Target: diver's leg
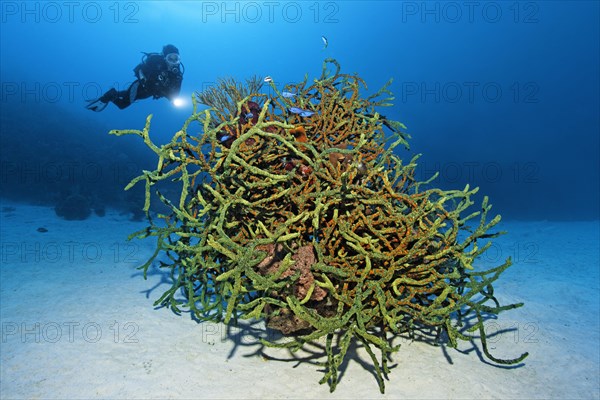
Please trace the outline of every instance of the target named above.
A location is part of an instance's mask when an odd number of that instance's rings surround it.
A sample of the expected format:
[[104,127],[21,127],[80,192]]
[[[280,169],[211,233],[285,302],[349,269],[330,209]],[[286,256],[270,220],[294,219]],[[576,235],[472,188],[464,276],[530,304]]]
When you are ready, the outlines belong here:
[[135,95],[131,96],[132,87],[137,83],[135,82],[127,89],[122,91],[116,92],[113,97],[108,101],[112,101],[119,109],[123,109],[131,105],[131,104],[135,99]]
[[127,107],[137,100],[146,98],[150,96],[145,86],[141,84],[139,80],[137,80],[132,83],[128,89],[117,93],[116,98],[112,100],[121,110]]
[[142,86],[139,80],[136,80],[130,85],[128,89],[122,91],[118,91],[113,87],[99,98],[89,103],[86,107],[87,108],[93,111],[102,111],[107,105],[110,102],[114,103],[119,109],[125,109],[138,99],[143,99],[148,97],[151,95],[143,84]]
[[135,99],[137,100],[141,99],[145,99],[152,96],[152,94],[149,90],[146,84],[140,84],[137,89],[137,91]]
[[97,112],[99,112],[105,109],[109,102],[113,100],[117,94],[116,89],[112,88],[100,97],[94,100],[89,101],[85,108]]
[[109,90],[100,97],[99,100],[104,103],[107,103],[114,100],[114,99],[117,95],[118,91],[114,88],[112,88]]

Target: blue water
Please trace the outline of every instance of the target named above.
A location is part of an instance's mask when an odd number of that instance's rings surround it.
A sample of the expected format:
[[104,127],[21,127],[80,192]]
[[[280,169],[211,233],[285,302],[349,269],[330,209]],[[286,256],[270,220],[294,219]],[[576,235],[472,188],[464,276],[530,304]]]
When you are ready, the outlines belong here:
[[[132,213],[139,208],[141,192],[124,193],[121,188],[142,169],[155,165],[154,157],[137,138],[108,136],[108,129],[142,128],[147,114],[154,114],[151,136],[159,143],[166,142],[190,113],[189,99],[194,91],[206,88],[220,77],[272,76],[282,84],[319,76],[323,59],[336,57],[345,72],[360,74],[373,92],[393,77],[394,106],[380,112],[406,124],[412,137],[411,150],[399,153],[407,157],[423,152],[418,177],[425,179],[439,169],[438,185],[444,188],[461,188],[468,183],[490,197],[496,211],[511,219],[585,220],[599,218],[599,2],[376,2],[370,1],[276,2],[40,2],[2,1],[1,5],[1,194],[8,199],[52,206],[71,194],[81,194],[100,207],[118,207]],[[178,46],[186,70],[181,94],[189,103],[178,109],[165,99],[145,99],[122,111],[112,105],[98,114],[84,109],[87,100],[98,96],[111,87],[124,88],[134,79],[132,70],[145,52],[158,52],[168,42]],[[328,48],[323,48],[322,35],[328,38]]]

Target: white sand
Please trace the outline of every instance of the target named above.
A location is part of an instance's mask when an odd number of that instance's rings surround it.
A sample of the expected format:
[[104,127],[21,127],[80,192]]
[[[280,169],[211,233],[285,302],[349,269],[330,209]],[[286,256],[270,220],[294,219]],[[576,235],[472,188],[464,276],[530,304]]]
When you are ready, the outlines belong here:
[[[235,339],[228,339],[223,325],[195,323],[188,314],[178,316],[166,309],[154,310],[152,304],[168,286],[155,269],[145,282],[135,267],[148,258],[155,243],[153,239],[126,243],[126,235],[145,226],[145,222],[133,222],[115,212],[79,222],[59,220],[52,209],[2,202],[2,207],[15,207],[15,211],[1,211],[1,399],[29,398],[60,399],[89,398],[370,398],[461,398],[596,399],[600,397],[599,302],[599,222],[503,222],[501,227],[510,233],[498,239],[484,263],[498,264],[504,256],[512,255],[515,263],[494,286],[501,302],[525,301],[526,307],[501,314],[499,320],[488,322],[488,330],[518,328],[492,339],[491,352],[498,357],[515,357],[527,350],[531,353],[521,368],[505,369],[486,364],[468,342],[462,345],[463,352],[401,339],[401,350],[394,354],[385,396],[380,394],[364,351],[349,361],[336,391],[330,395],[328,386],[317,384],[322,375],[313,359],[302,362],[267,360],[257,353],[256,335],[237,329]],[[286,351],[269,349],[265,352],[272,357],[292,360]],[[48,232],[37,232],[37,227],[46,227]]]

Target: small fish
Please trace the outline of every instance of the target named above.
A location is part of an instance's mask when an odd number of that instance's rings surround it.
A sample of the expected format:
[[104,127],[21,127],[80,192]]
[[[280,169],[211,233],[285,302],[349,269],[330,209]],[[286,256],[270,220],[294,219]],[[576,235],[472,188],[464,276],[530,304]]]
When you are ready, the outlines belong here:
[[357,169],[358,175],[364,175],[366,174],[368,170],[366,165],[364,162],[360,162],[356,165]]
[[296,95],[296,93],[293,93],[285,91],[281,93],[284,98],[294,98]]
[[268,76],[267,75],[264,79],[264,82],[271,82],[273,81],[272,77]]
[[324,44],[324,49],[327,48],[328,44],[328,40],[325,36],[321,36],[321,38]]
[[254,116],[253,113],[249,112],[250,113],[245,114],[245,118],[248,119],[254,118],[252,117]]
[[226,135],[224,136],[223,136],[220,138],[219,139],[220,142],[225,142],[232,137],[230,135]]
[[296,161],[293,159],[289,158],[285,158],[282,160],[282,164],[283,168],[287,171],[290,171],[294,169]]
[[303,164],[302,163],[299,167],[299,171],[301,175],[305,177],[311,174],[312,170],[312,168]]
[[289,108],[289,110],[291,113],[297,114],[302,117],[309,117],[315,114],[315,112],[309,110],[305,110],[297,107],[293,107]]

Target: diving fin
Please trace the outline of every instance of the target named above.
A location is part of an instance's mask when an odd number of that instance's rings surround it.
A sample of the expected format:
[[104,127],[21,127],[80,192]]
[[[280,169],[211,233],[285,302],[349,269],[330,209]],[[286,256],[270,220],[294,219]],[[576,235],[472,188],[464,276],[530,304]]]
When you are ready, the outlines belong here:
[[100,98],[95,100],[94,100],[89,103],[85,106],[86,108],[87,109],[92,111],[99,112],[105,109],[108,104],[108,102],[103,102]]

